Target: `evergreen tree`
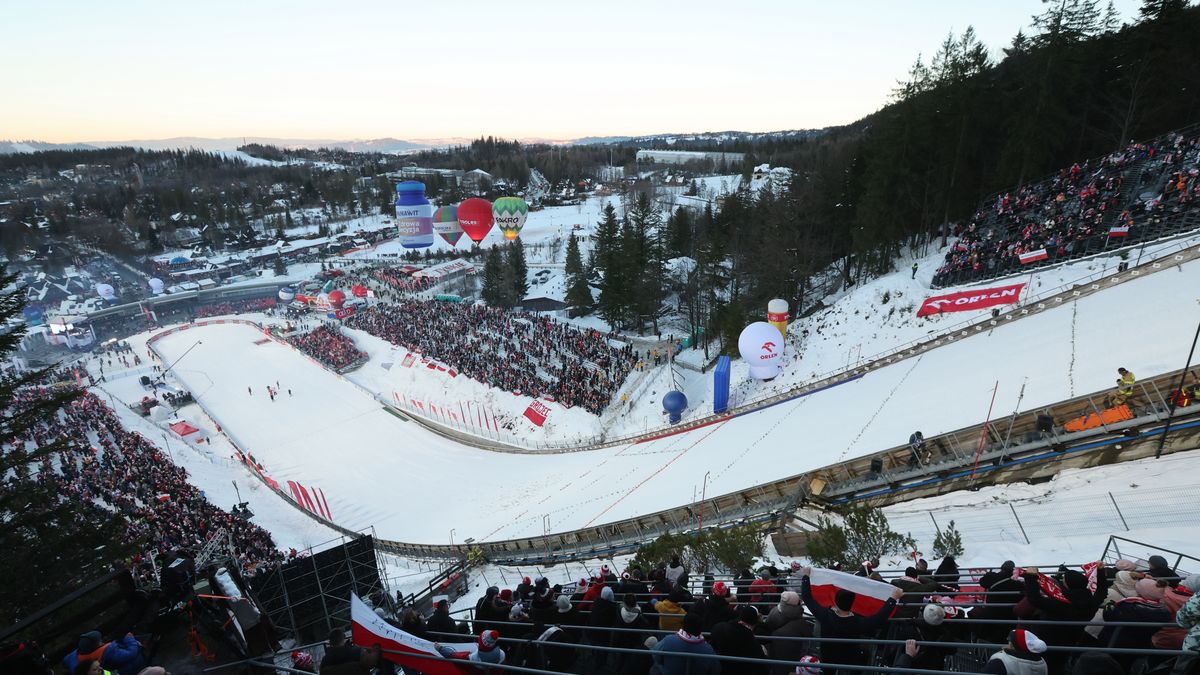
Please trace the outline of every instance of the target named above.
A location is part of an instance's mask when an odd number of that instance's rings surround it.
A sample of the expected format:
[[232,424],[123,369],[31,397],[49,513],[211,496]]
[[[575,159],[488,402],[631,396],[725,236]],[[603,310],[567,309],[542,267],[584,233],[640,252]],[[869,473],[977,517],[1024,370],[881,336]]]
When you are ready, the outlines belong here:
[[276,277],[282,277],[288,275],[288,267],[286,262],[281,255],[276,255],[273,261],[273,272]]
[[[38,479],[41,471],[59,472],[58,468],[41,462],[72,446],[88,445],[87,438],[60,438],[34,446],[25,443],[34,428],[53,418],[82,393],[72,386],[48,387],[34,396],[19,397],[18,391],[43,384],[48,369],[0,376],[0,448],[0,476],[4,476],[0,499],[0,546],[5,552],[0,558],[0,577],[8,581],[0,585],[0,624],[13,625],[18,619],[107,572],[109,563],[128,554],[134,544],[127,544],[126,522],[119,513],[103,511],[62,489],[59,481]],[[0,322],[10,326],[18,321],[25,303],[22,289],[0,294]],[[20,327],[0,333],[0,358],[6,359],[14,352],[25,331]],[[11,288],[16,277],[0,269],[0,288]]]
[[625,263],[629,272],[627,296],[629,311],[637,326],[640,333],[644,325],[649,322],[653,331],[658,333],[658,317],[665,294],[664,263],[661,214],[646,193],[642,191],[637,197],[626,219],[626,226],[623,230],[622,245],[625,255]]
[[481,298],[490,306],[501,306],[506,294],[502,288],[504,262],[498,247],[493,246],[489,249],[485,259],[483,275],[483,286],[481,292]]
[[511,270],[512,290],[514,297],[514,304],[519,304],[529,291],[528,274],[528,269],[522,241],[518,238],[509,244],[506,257],[507,267]]
[[581,316],[591,313],[593,300],[585,271],[582,262],[578,241],[573,231],[569,236],[566,256],[565,271],[567,282],[566,302],[572,317]]
[[605,208],[603,217],[599,224],[595,240],[594,255],[594,266],[601,278],[600,285],[600,293],[597,307],[603,319],[615,328],[622,328],[628,321],[627,307],[628,279],[623,263],[626,261],[624,247],[623,228],[618,225],[614,207],[609,203]]

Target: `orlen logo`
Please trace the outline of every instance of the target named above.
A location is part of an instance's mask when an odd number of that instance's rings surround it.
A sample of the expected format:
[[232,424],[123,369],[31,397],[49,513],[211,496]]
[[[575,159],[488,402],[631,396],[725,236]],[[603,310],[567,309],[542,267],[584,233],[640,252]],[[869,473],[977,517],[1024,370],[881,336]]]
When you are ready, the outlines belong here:
[[779,354],[775,350],[777,345],[772,341],[767,341],[762,344],[758,358],[761,362],[778,358]]
[[762,346],[762,350],[763,349],[768,352],[774,353],[775,342],[767,341]]

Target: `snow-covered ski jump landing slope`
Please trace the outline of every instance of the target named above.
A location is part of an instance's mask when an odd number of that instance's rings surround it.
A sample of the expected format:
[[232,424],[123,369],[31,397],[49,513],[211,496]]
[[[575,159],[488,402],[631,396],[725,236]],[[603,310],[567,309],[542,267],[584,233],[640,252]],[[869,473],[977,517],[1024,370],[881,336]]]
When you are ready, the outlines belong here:
[[[995,415],[1011,413],[1024,384],[1023,410],[1112,386],[1119,365],[1146,377],[1181,367],[1200,315],[1195,289],[1200,287],[1200,260],[1104,291],[870,373],[853,382],[721,423],[649,442],[557,455],[523,455],[495,453],[461,445],[387,413],[371,396],[288,347],[265,339],[261,332],[245,324],[206,325],[168,335],[154,345],[168,364],[196,345],[173,370],[221,426],[264,464],[275,480],[293,480],[323,488],[337,524],[354,529],[375,525],[379,537],[413,543],[446,544],[452,527],[457,540],[487,541],[562,532],[692,503],[708,471],[707,495],[720,495],[900,444],[917,428],[929,436],[983,421],[994,384],[1000,382]],[[265,387],[278,381],[282,392],[270,401]]]

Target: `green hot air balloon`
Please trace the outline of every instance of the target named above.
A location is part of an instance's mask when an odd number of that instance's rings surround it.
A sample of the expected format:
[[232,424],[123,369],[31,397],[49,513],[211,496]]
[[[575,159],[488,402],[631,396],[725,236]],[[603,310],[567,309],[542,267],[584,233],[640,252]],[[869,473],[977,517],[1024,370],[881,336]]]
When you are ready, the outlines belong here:
[[517,197],[501,197],[493,202],[493,214],[495,225],[499,227],[507,240],[515,240],[523,227],[527,217],[529,208],[524,199]]

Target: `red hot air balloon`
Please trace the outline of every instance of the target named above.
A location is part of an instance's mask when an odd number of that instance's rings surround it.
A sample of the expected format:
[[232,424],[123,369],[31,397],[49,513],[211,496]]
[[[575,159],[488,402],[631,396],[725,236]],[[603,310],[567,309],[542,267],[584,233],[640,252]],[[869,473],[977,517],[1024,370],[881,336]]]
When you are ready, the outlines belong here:
[[365,298],[368,294],[368,290],[365,286],[361,285],[354,285],[351,289],[352,295],[359,298]]
[[334,290],[328,294],[328,298],[330,305],[336,309],[340,309],[343,306],[346,296],[344,292],[340,290]]
[[492,228],[494,222],[493,218],[492,205],[489,201],[481,198],[469,198],[461,203],[458,207],[458,217],[460,225],[465,234],[477,245],[484,239]]

